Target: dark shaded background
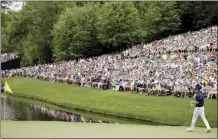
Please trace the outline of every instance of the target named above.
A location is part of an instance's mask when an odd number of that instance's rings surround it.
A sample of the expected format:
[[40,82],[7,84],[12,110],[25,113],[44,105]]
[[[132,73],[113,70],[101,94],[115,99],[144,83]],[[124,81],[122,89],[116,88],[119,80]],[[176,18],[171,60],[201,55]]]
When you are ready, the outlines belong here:
[[19,57],[18,59],[14,59],[3,63],[1,63],[1,70],[7,70],[20,68],[20,60],[21,60]]

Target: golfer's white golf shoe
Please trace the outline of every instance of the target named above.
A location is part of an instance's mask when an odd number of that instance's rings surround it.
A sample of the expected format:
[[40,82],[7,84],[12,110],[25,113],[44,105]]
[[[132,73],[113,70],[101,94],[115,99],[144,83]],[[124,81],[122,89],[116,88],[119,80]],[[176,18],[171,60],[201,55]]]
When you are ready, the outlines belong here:
[[208,129],[204,132],[206,133],[210,133],[211,131],[211,129]]
[[186,131],[191,132],[195,131],[194,130],[190,128],[189,128],[187,129],[186,130]]

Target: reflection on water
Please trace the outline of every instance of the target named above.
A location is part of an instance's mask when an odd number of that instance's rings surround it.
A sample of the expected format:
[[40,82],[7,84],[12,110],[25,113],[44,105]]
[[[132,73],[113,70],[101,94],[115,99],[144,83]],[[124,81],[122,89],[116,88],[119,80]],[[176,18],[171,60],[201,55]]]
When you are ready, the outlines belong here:
[[47,108],[43,106],[37,105],[32,105],[33,109],[37,111],[37,110],[41,112],[39,113],[46,115],[50,117],[52,117],[57,120],[65,121],[76,122],[81,122],[96,123],[112,123],[110,122],[100,120],[96,120],[88,118],[85,117],[77,114],[66,112],[61,111],[53,109]]
[[[93,119],[85,117],[84,116],[73,113],[67,112],[62,111],[49,108],[41,105],[35,104],[31,104],[12,97],[7,97],[6,101],[6,105],[5,109],[6,109],[5,115],[6,120],[17,120],[28,121],[32,120],[43,121],[60,121],[77,122],[96,123],[112,123],[119,124],[116,122],[111,122],[105,121],[98,119]],[[4,99],[2,97],[1,100],[1,118],[3,121],[4,111],[4,106],[3,108],[4,103]]]
[[[17,117],[19,117],[19,113],[18,113],[13,109],[7,105],[6,104],[5,111],[6,109],[5,116],[6,121],[7,120],[18,120]],[[2,102],[1,109],[1,120],[3,120],[4,118],[4,109],[3,104]]]

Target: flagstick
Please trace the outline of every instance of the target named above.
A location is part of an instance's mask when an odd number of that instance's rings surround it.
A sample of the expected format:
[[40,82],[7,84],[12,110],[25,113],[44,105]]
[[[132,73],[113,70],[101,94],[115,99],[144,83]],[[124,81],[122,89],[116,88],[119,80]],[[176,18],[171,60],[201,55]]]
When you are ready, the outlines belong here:
[[6,111],[6,94],[5,92],[4,103],[4,121],[5,123]]

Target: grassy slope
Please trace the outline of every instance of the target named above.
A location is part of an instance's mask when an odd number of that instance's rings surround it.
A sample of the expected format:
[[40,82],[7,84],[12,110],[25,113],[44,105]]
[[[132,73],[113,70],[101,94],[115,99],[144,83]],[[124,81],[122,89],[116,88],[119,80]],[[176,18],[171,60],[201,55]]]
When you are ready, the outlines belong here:
[[190,133],[185,131],[186,127],[182,127],[160,126],[134,125],[127,125],[105,124],[92,124],[80,123],[58,122],[48,122],[28,121],[22,122],[24,121],[5,121],[7,122],[2,121],[1,137],[6,138],[107,138],[146,138],[217,138],[217,129],[213,129],[211,133],[204,133],[205,128],[195,128],[195,132]]
[[[7,79],[7,81],[15,95],[19,95],[49,102],[72,108],[76,108],[90,111],[131,118],[137,119],[148,120],[161,123],[176,125],[183,125],[187,126],[190,125],[193,109],[187,109],[190,99],[183,99],[171,97],[167,97],[145,96],[123,92],[117,92],[109,90],[105,91],[104,90],[85,88],[69,85],[49,82],[26,78],[10,78],[12,79]],[[208,120],[212,127],[217,127],[217,101],[211,101],[205,100],[205,104],[206,116]],[[196,126],[204,126],[203,121],[199,120]]]

